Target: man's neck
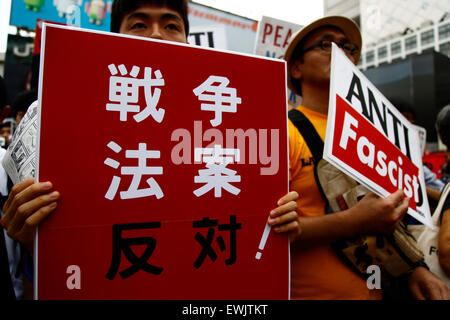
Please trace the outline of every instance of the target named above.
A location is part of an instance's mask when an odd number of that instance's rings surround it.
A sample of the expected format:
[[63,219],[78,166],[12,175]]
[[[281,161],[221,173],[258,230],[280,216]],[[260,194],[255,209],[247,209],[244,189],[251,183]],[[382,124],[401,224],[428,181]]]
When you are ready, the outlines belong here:
[[302,94],[303,92],[302,101],[302,105],[306,108],[310,109],[316,112],[324,114],[328,114],[329,98],[329,88],[325,89],[316,87],[302,87]]

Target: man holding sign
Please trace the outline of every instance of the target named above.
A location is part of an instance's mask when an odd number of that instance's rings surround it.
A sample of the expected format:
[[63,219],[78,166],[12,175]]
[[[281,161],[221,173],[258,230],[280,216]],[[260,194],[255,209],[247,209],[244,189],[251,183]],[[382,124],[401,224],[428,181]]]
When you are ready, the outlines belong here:
[[[381,290],[369,289],[365,279],[356,273],[331,249],[330,244],[337,240],[350,238],[363,234],[377,234],[392,233],[407,211],[410,199],[405,198],[403,191],[398,190],[384,199],[370,192],[354,206],[346,210],[330,214],[325,214],[325,202],[316,184],[313,157],[302,135],[290,120],[289,124],[290,164],[290,189],[298,192],[299,222],[302,232],[291,247],[291,299],[381,299]],[[356,65],[359,59],[362,41],[359,29],[351,19],[335,16],[320,19],[303,28],[292,37],[284,58],[288,63],[288,87],[303,98],[303,103],[296,109],[301,111],[312,124],[320,136],[324,141],[329,107],[331,56],[332,43],[337,44],[349,59]],[[416,299],[448,299],[448,293],[445,284],[423,267],[417,267],[409,274],[409,286]]]
[[[175,1],[126,1],[116,0],[113,6],[111,31],[126,34],[156,39],[186,43],[188,31],[187,8],[187,1],[183,0]],[[51,213],[55,210],[60,196],[58,191],[54,191],[51,182],[36,182],[31,178],[15,185],[4,208],[5,214],[0,223],[14,238],[24,244],[31,253],[33,247],[36,227]],[[194,223],[192,228],[209,228],[206,239],[199,232],[195,239],[205,245],[205,250],[201,251],[199,259],[195,261],[194,267],[198,269],[206,256],[210,257],[215,260],[215,253],[208,249],[212,241],[210,235],[216,225],[220,231],[227,230],[231,235],[242,226],[234,221],[234,217],[230,217],[230,223],[218,225],[218,221],[208,217]],[[277,225],[281,232],[297,230],[296,221],[295,203],[296,193],[292,192],[278,202],[279,207],[274,211],[289,217]],[[141,224],[115,224],[113,231],[114,241],[119,249],[127,244],[121,237],[121,233],[140,228],[144,229],[159,228],[159,224],[152,223]],[[114,278],[119,268],[121,250],[114,250],[110,268],[106,276],[109,281]],[[158,266],[146,265],[144,259],[138,258],[137,267],[144,269],[149,269],[149,273],[162,273]],[[142,256],[147,257],[151,254],[153,242],[148,242],[148,247]],[[117,153],[121,151],[117,144],[108,144],[108,148]],[[217,241],[221,251],[225,250],[223,237],[218,237]],[[111,193],[109,188],[105,198],[109,200],[113,199],[117,190]],[[109,69],[112,75],[118,73],[113,63]],[[233,255],[230,251],[229,264],[233,264]],[[152,116],[157,120],[160,107]],[[106,164],[114,164],[113,159],[108,158]],[[125,272],[120,274],[123,278],[131,275]],[[121,192],[121,196],[128,197],[128,192]],[[77,289],[76,285],[72,287],[67,286],[68,290]],[[137,76],[134,68],[129,74]],[[64,199],[57,206],[64,206]],[[76,268],[71,268],[72,272],[76,272]],[[136,257],[129,255],[136,261]],[[284,95],[284,91],[279,91]]]

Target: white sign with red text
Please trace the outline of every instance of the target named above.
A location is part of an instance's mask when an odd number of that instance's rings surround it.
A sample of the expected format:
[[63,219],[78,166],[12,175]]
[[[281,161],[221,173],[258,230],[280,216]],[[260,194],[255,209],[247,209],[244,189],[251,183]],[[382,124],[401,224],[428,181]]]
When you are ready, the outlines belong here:
[[354,65],[337,46],[333,44],[330,81],[330,100],[324,154],[324,159],[328,161],[378,195],[385,197],[399,189],[403,190],[406,196],[411,199],[408,214],[432,228],[431,216],[427,199],[425,184],[423,173],[422,154],[418,135],[416,129],[377,89]]

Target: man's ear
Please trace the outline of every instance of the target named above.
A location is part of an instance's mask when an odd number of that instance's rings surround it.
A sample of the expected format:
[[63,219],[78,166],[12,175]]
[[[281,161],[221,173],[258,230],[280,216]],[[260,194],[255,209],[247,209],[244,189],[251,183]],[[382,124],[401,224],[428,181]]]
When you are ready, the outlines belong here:
[[301,63],[298,59],[297,61],[293,62],[290,67],[290,73],[293,78],[297,79],[301,79],[302,75],[301,67]]

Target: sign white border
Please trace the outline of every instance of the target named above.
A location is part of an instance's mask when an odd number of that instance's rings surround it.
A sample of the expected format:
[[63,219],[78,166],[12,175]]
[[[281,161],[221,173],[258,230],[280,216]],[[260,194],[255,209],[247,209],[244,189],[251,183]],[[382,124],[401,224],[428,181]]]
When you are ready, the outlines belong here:
[[[379,196],[386,197],[391,193],[382,187],[370,180],[360,173],[339,159],[332,155],[332,150],[334,138],[336,109],[336,103],[337,87],[342,81],[342,74],[349,73],[349,70],[355,74],[368,86],[375,96],[383,98],[383,102],[387,103],[386,107],[395,114],[396,117],[402,119],[402,123],[410,128],[409,132],[413,133],[417,132],[413,125],[396,109],[392,105],[382,94],[362,73],[346,56],[343,52],[337,45],[333,43],[331,58],[330,85],[329,104],[328,117],[323,158]],[[410,134],[410,150],[413,163],[419,168],[419,182],[421,187],[423,202],[421,209],[416,211],[408,207],[407,213],[429,227],[434,229],[429,208],[423,172],[422,156],[418,140],[418,135]],[[384,132],[379,132],[386,136]]]
[[[259,59],[273,61],[284,64],[285,72],[285,83],[287,83],[287,65],[286,61],[274,58],[267,57],[221,49],[197,46],[189,44],[168,41],[148,38],[116,33],[107,32],[99,30],[84,29],[79,27],[59,25],[44,22],[42,26],[41,41],[40,74],[39,72],[38,107],[38,123],[37,134],[40,138],[41,130],[41,115],[42,109],[41,105],[43,94],[43,83],[45,54],[46,32],[46,28],[56,28],[82,32],[101,34],[104,35],[128,38],[146,41],[152,41],[192,48],[198,50],[206,50]],[[36,228],[34,252],[34,277],[33,281],[34,285],[34,300],[38,300],[38,245],[38,228]],[[39,169],[40,139],[37,139],[36,159],[35,178],[35,182],[39,182]],[[288,237],[286,237],[288,246],[288,261],[289,268],[288,272],[289,286],[287,299],[290,300],[290,275],[291,271],[290,266],[290,243]],[[285,102],[286,122],[286,132],[288,132],[288,119],[287,115],[288,105],[288,95],[287,84],[286,87],[286,98]],[[286,135],[287,153],[287,159],[289,155],[288,152],[288,135]],[[289,182],[288,180],[287,191],[289,188]]]

